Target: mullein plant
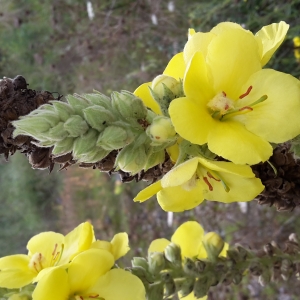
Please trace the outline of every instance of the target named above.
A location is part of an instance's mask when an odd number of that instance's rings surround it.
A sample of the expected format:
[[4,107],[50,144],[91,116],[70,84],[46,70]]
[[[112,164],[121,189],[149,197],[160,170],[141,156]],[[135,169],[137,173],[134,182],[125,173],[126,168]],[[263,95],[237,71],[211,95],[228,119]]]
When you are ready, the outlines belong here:
[[231,247],[215,232],[205,233],[201,225],[194,221],[188,221],[179,226],[170,239],[162,238],[152,241],[148,249],[148,255],[144,257],[133,257],[131,267],[120,268],[114,261],[125,255],[129,250],[127,233],[117,233],[110,242],[95,239],[92,225],[87,222],[81,224],[65,236],[54,232],[43,232],[33,237],[28,243],[28,255],[12,255],[0,258],[0,293],[1,299],[15,300],[54,300],[86,300],[90,299],[107,300],[125,299],[136,300],[158,300],[171,299],[175,296],[185,300],[206,299],[210,288],[219,285],[240,284],[243,278],[249,274],[256,277],[261,285],[266,285],[271,282],[281,280],[287,280],[293,277],[299,277],[300,267],[300,246],[296,236],[292,234],[286,242],[283,250],[273,242],[267,244],[260,250],[249,249],[239,245]]
[[268,161],[272,154],[274,145],[289,141],[300,134],[300,81],[290,75],[270,69],[263,69],[284,39],[289,27],[285,22],[275,23],[264,27],[254,35],[236,23],[225,22],[219,24],[210,31],[206,33],[189,30],[189,37],[183,51],[172,58],[163,73],[150,82],[142,84],[132,93],[125,91],[112,93],[110,98],[98,92],[80,95],[68,95],[67,102],[51,101],[14,122],[14,137],[23,135],[32,137],[38,147],[51,148],[51,157],[58,159],[67,157],[80,164],[95,164],[115,152],[115,161],[112,169],[127,173],[134,176],[162,166],[167,160],[170,166],[154,178],[155,182],[139,193],[134,200],[142,202],[157,194],[158,202],[164,210],[176,212],[194,208],[206,199],[225,203],[251,201],[265,189],[259,178],[256,178],[250,166],[259,163]]

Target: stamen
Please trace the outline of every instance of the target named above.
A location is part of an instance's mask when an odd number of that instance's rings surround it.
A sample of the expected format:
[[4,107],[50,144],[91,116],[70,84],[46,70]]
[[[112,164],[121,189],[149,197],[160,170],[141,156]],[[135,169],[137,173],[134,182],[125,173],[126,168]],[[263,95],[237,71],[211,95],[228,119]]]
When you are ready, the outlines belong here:
[[204,182],[208,185],[210,191],[213,191],[213,187],[212,186],[208,180],[207,177],[203,177]]
[[225,98],[227,95],[223,90],[222,93]]
[[250,106],[253,106],[266,100],[268,97],[267,95],[264,95],[256,101],[251,104]]
[[208,177],[217,181],[220,182],[221,180],[216,178],[209,172],[207,172]]
[[56,252],[58,244],[55,244],[53,252],[52,251],[52,256],[54,256]]
[[254,109],[248,106],[246,106],[241,108],[240,107],[239,111],[248,110],[252,111]]
[[93,294],[89,295],[89,298],[98,298],[99,296],[99,294]]
[[239,99],[241,99],[247,96],[247,94],[248,96],[251,91],[253,87],[251,86],[250,86],[245,93],[239,96]]

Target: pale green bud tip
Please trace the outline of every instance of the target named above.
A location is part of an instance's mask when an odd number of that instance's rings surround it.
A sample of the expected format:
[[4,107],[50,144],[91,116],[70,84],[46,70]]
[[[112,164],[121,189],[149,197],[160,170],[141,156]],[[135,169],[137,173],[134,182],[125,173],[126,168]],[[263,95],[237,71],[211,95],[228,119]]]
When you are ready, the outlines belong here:
[[147,133],[153,141],[160,143],[163,143],[170,140],[175,137],[176,133],[176,132],[170,118],[162,116],[159,116],[154,119],[152,123],[147,129]]
[[148,261],[149,259],[150,272],[155,275],[156,274],[157,274],[164,269],[165,265],[165,261],[164,256],[162,252],[153,252],[149,254]]
[[151,88],[159,97],[163,97],[165,94],[165,87],[166,87],[175,95],[179,95],[182,88],[181,85],[181,83],[174,78],[166,75],[157,75],[152,82]]
[[181,248],[177,245],[173,243],[171,243],[164,249],[165,256],[169,261],[175,264],[181,264]]
[[206,234],[203,239],[203,244],[207,252],[209,258],[214,258],[218,257],[222,250],[225,244],[221,237],[216,233],[214,232],[210,232]]

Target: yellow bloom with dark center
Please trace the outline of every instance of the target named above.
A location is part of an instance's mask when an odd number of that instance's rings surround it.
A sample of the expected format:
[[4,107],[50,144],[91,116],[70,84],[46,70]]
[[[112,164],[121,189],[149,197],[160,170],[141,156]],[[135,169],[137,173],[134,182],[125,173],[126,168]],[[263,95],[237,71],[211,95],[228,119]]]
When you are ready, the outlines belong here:
[[77,255],[83,251],[89,249],[93,241],[95,240],[93,228],[91,224],[87,222],[81,224],[68,234],[64,236],[61,234],[53,232],[43,232],[31,238],[27,245],[28,255],[24,255],[20,254],[7,256],[0,259],[0,287],[11,288],[20,288],[38,280],[45,274],[58,266],[66,265]]
[[144,202],[151,197],[156,194],[158,202],[164,211],[169,211],[178,212],[191,209],[202,203],[204,199],[213,201],[217,201],[226,203],[251,201],[259,194],[263,191],[264,187],[261,182],[260,179],[256,178],[250,167],[246,165],[238,165],[230,162],[214,161],[199,157],[195,157],[179,165],[170,171],[160,180],[147,187],[143,190],[135,197],[134,201]]
[[[171,241],[164,238],[154,240],[150,245],[148,249],[148,253],[157,252],[163,252],[166,248],[171,242],[179,246],[180,246],[182,258],[201,259],[207,258],[207,253],[203,244],[204,239],[205,240],[207,235],[212,235],[212,233],[204,235],[204,230],[200,224],[194,221],[186,222],[179,227],[177,229],[171,238]],[[192,300],[196,299],[192,291],[188,296],[179,298],[186,300]],[[226,256],[226,252],[229,244],[225,243],[222,251],[219,256]],[[208,298],[206,296],[199,299],[204,300]]]
[[61,267],[55,268],[42,277],[38,283],[36,288],[33,293],[33,300],[83,300],[88,299],[111,300],[121,299],[128,300],[145,300],[145,290],[141,281],[135,276],[128,272],[121,269],[111,269],[115,262],[113,254],[106,250],[102,249],[90,249],[77,255],[69,265],[67,270]]

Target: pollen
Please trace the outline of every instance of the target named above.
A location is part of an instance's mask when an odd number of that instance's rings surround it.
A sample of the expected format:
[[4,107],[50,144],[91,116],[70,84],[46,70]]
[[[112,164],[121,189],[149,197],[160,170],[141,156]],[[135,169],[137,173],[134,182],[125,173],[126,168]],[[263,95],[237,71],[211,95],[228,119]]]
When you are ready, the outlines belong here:
[[[222,92],[218,94],[211,100],[207,103],[207,107],[210,108],[213,113],[213,115],[221,115],[221,116],[227,113],[227,111],[233,108],[234,108],[234,101],[230,99],[227,97],[225,92],[223,90]],[[219,114],[216,114],[216,112],[219,113]]]

